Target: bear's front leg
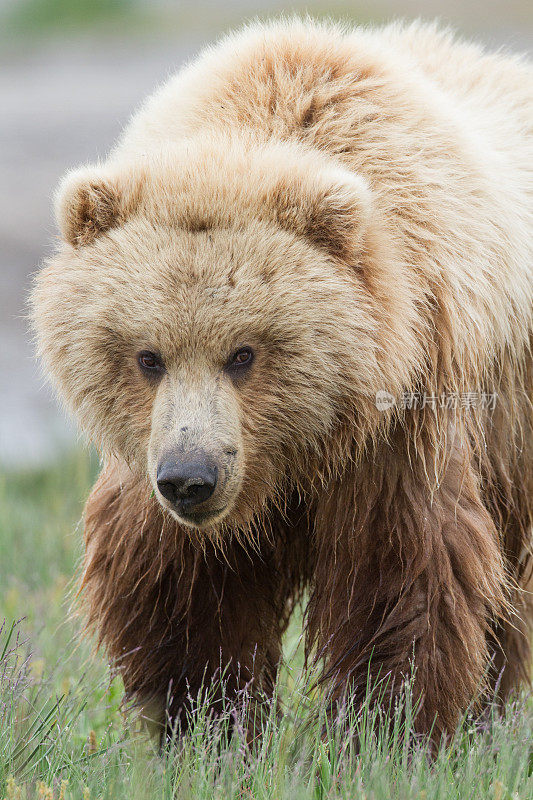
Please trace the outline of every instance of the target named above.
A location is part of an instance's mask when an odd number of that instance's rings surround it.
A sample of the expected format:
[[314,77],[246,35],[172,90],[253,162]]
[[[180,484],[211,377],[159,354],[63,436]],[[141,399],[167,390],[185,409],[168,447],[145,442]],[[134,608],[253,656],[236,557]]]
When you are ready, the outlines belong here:
[[322,660],[333,700],[339,701],[350,691],[358,704],[364,697],[369,676],[387,681],[387,692],[397,693],[414,666],[414,701],[420,705],[415,724],[418,732],[433,731],[434,739],[454,729],[463,711],[480,695],[489,663],[488,640],[492,625],[505,605],[505,578],[497,531],[482,501],[469,445],[456,439],[448,453],[439,479],[429,480],[430,450],[408,453],[399,432],[396,440],[373,451],[358,469],[346,474],[319,506],[316,519],[316,571],[308,615],[308,647],[316,647],[316,658]]
[[209,693],[215,714],[222,706],[221,678],[225,684],[226,697],[233,702],[246,693],[250,699],[261,699],[271,694],[281,653],[281,637],[287,616],[287,603],[295,587],[296,574],[279,551],[284,548],[283,537],[275,544],[267,544],[261,552],[246,549],[233,538],[220,542],[219,548],[199,532],[197,542],[161,509],[146,483],[121,462],[111,462],[103,471],[86,506],[86,552],[82,592],[90,623],[123,678],[128,695],[138,700],[149,715],[160,717],[178,723],[181,732],[187,727],[188,712],[202,689]]

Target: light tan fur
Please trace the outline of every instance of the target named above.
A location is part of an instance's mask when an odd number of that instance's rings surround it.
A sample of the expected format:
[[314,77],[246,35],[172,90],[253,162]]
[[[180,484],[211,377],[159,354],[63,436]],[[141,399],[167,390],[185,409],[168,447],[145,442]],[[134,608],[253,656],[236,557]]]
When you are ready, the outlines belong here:
[[[172,448],[211,448],[224,466],[205,524],[188,530],[199,546],[274,548],[272,576],[279,570],[279,537],[291,539],[291,509],[300,504],[292,586],[311,585],[307,642],[323,660],[334,698],[363,691],[369,662],[398,678],[408,672],[412,653],[419,668],[420,730],[449,730],[481,687],[492,655],[507,692],[527,672],[529,611],[523,589],[530,563],[533,490],[532,340],[533,332],[533,68],[521,58],[486,53],[432,27],[416,25],[352,31],[295,20],[254,26],[222,40],[161,87],[136,114],[106,162],[68,173],[58,192],[57,214],[63,240],[58,252],[37,276],[32,305],[40,352],[66,404],[102,452],[129,464],[122,502],[144,504],[120,510],[116,468],[108,467],[88,507],[88,550],[85,583],[93,620],[113,654],[124,647],[119,611],[112,611],[107,580],[125,536],[155,538],[123,570],[124,589],[140,580],[158,536],[186,537],[186,523],[157,491],[156,472],[161,454]],[[153,681],[138,681],[141,661],[124,666],[131,692],[164,697],[175,666],[161,667],[155,650],[143,658],[153,665]],[[421,408],[376,409],[377,391],[459,397],[456,409],[436,400]],[[249,376],[236,384],[223,373],[228,354],[244,344],[257,354]],[[135,355],[144,348],[161,354],[167,373],[156,386],[140,374]],[[497,393],[495,410],[465,400],[469,393]],[[143,609],[124,604],[136,631],[146,624]],[[274,604],[278,614],[291,597],[288,578]],[[110,524],[119,538],[104,558]],[[165,623],[154,611],[153,628],[164,639]],[[278,653],[279,625],[265,649]],[[164,511],[153,504],[148,478]],[[237,646],[230,658],[247,659]],[[185,591],[176,576],[173,592]]]

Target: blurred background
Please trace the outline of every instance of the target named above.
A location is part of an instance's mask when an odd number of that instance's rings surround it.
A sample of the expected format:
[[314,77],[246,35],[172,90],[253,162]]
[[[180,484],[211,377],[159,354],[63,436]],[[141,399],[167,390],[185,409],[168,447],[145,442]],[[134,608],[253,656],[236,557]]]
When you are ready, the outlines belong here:
[[0,0],[0,466],[23,468],[41,465],[75,440],[75,432],[45,386],[35,361],[26,319],[25,301],[33,272],[52,247],[56,233],[51,211],[51,195],[65,169],[104,156],[140,100],[208,41],[251,18],[283,12],[306,11],[319,17],[330,17],[358,23],[381,22],[400,17],[432,19],[436,17],[470,37],[515,51],[530,51],[533,40],[533,3],[528,0],[343,0],[296,2],[247,0]]

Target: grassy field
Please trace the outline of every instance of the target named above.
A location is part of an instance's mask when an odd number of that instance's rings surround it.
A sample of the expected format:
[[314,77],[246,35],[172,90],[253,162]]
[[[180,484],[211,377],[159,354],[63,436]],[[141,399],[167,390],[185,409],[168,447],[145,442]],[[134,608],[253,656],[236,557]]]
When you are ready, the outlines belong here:
[[91,644],[80,633],[82,623],[70,614],[76,591],[75,575],[81,553],[81,507],[98,465],[81,452],[48,469],[25,474],[0,473],[0,621],[6,618],[0,635],[0,798],[58,800],[182,798],[261,799],[337,798],[375,800],[453,798],[460,800],[530,800],[533,796],[533,709],[526,699],[509,709],[504,720],[496,712],[483,727],[468,720],[449,748],[441,750],[434,761],[428,760],[426,743],[402,734],[400,719],[412,717],[408,693],[405,698],[405,716],[393,709],[392,735],[386,738],[375,714],[367,708],[358,714],[347,711],[352,728],[359,734],[362,749],[357,753],[354,741],[337,730],[321,736],[322,725],[311,712],[317,701],[310,703],[301,673],[298,620],[290,630],[286,642],[286,662],[279,689],[283,714],[268,720],[261,746],[251,754],[243,744],[239,713],[229,707],[226,715],[236,721],[234,736],[228,740],[225,723],[213,724],[205,714],[205,704],[199,703],[190,736],[160,755],[132,717],[121,710],[122,685],[117,677],[111,680],[104,656],[92,653]]

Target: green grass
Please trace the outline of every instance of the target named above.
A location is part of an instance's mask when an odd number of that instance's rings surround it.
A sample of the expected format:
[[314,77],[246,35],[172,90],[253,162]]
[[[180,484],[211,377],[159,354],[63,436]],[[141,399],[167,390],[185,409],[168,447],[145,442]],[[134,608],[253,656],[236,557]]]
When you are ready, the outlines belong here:
[[[190,735],[160,755],[131,714],[124,715],[121,708],[122,685],[118,677],[111,680],[103,654],[92,654],[91,643],[80,634],[81,624],[69,611],[75,596],[75,575],[81,554],[80,510],[98,465],[83,453],[76,453],[48,469],[26,474],[0,473],[0,620],[6,620],[0,635],[0,798],[42,798],[130,800],[160,798],[242,800],[249,798],[284,800],[343,798],[351,800],[435,799],[480,800],[529,800],[533,797],[533,710],[526,699],[510,708],[504,719],[495,712],[483,728],[468,720],[449,748],[442,748],[432,762],[427,756],[427,742],[415,740],[410,730],[412,712],[408,688],[401,709],[390,709],[392,735],[385,735],[383,721],[369,704],[358,714],[348,708],[345,725],[323,732],[323,720],[313,714],[320,702],[309,698],[301,668],[299,620],[295,620],[285,642],[286,662],[279,685],[282,714],[268,718],[260,747],[248,752],[241,734],[245,712],[228,707],[225,718],[214,724],[207,715],[205,702],[199,701]],[[228,739],[226,723],[229,717],[236,723],[234,735]],[[345,734],[346,725],[359,735],[360,751],[355,748],[356,737]]]
[[68,31],[90,27],[104,25],[108,26],[118,22],[122,23],[129,18],[135,21],[140,15],[136,4],[130,0],[19,0],[9,11],[6,18],[7,23],[16,30],[31,32],[47,32],[64,29]]

